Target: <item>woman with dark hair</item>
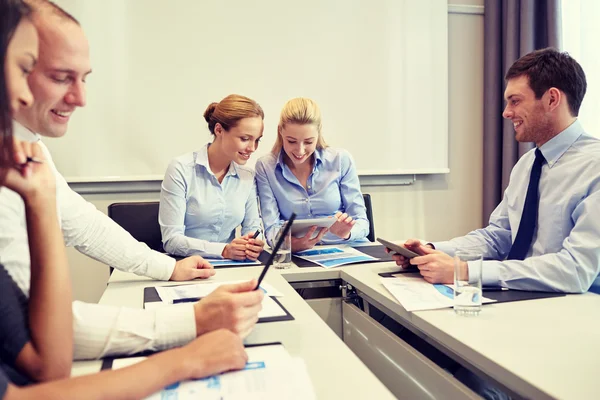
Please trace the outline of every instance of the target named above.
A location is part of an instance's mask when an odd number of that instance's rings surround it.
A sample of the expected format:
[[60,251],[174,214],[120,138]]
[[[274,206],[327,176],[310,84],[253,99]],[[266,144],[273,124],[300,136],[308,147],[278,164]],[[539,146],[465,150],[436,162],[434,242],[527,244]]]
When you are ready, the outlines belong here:
[[247,359],[241,339],[232,332],[222,329],[203,335],[186,346],[153,356],[146,361],[124,369],[75,379],[67,379],[19,388],[30,380],[43,381],[69,377],[73,351],[73,336],[71,306],[71,287],[63,239],[58,222],[54,177],[38,144],[19,141],[12,137],[12,115],[23,107],[29,107],[34,100],[27,82],[27,77],[35,65],[38,53],[38,42],[36,30],[28,18],[29,8],[20,0],[0,0],[0,185],[10,189],[23,199],[26,215],[31,264],[30,302],[1,265],[0,268],[0,399],[20,399],[141,398],[179,380],[199,378],[243,367]]
[[50,169],[43,161],[43,156],[37,144],[18,141],[12,138],[12,115],[21,108],[31,106],[33,98],[27,82],[27,77],[35,65],[38,53],[38,39],[36,30],[28,17],[29,7],[20,0],[1,0],[0,50],[2,55],[0,66],[0,127],[2,134],[2,156],[0,167],[1,184],[17,193],[23,200],[26,208],[29,240],[31,246],[32,276],[31,297],[29,303],[25,295],[12,280],[4,267],[0,266],[0,340],[3,345],[0,351],[2,366],[12,380],[19,383],[56,379],[69,376],[72,359],[72,319],[70,303],[70,282],[66,255],[57,217],[54,186],[56,181]]

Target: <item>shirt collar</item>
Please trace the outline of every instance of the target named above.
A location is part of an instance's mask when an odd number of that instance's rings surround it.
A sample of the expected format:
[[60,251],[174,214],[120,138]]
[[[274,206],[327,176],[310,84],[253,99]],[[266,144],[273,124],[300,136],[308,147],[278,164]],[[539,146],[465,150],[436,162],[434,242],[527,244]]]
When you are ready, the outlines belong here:
[[[205,168],[208,172],[214,176],[214,174],[211,169],[209,164],[208,157],[208,147],[210,146],[210,142],[201,149],[194,154],[196,155],[195,160],[196,164],[200,165]],[[237,166],[235,162],[231,162],[226,176],[238,176]]]
[[13,135],[18,139],[23,141],[32,142],[37,142],[41,140],[40,135],[33,132],[15,120],[13,120]]
[[[323,149],[316,149],[313,154],[315,158],[315,163],[313,168],[313,172],[315,172],[317,168],[317,166],[322,164],[322,160],[323,154],[322,156]],[[282,170],[285,165],[284,158],[283,159],[284,151],[282,147],[277,158],[277,164]]]
[[575,120],[571,125],[547,142],[539,148],[543,155],[549,167],[552,168],[553,166],[560,158],[583,133],[583,128],[578,120]]

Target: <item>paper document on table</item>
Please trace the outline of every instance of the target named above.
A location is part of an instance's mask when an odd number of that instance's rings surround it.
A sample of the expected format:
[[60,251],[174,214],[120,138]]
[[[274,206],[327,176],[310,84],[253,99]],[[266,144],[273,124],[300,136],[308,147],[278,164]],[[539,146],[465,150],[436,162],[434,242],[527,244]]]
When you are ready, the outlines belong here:
[[332,268],[352,263],[372,261],[377,259],[350,247],[344,248],[332,247],[331,247],[317,249],[317,248],[294,253],[293,255],[302,259],[309,261],[325,268]]
[[[245,369],[201,379],[181,382],[169,386],[147,398],[151,400],[172,399],[182,400],[191,399],[221,399],[225,400],[236,399],[295,399],[299,400],[316,399],[313,387],[302,359],[298,358],[292,358],[281,344],[247,347],[246,351],[249,357]],[[131,365],[131,361],[124,365],[118,360],[114,360],[113,369]],[[138,362],[144,358],[135,358]]]
[[[396,278],[380,278],[383,285],[407,311],[418,311],[447,308],[452,307],[454,303],[453,296],[453,289],[444,284],[431,284],[420,277],[413,277],[404,276]],[[497,301],[482,296],[482,303],[489,303]]]
[[212,266],[217,267],[229,266],[233,267],[238,266],[243,266],[262,265],[261,261],[253,260],[242,260],[220,259],[215,259],[205,258]]
[[[235,280],[237,281],[209,282],[205,283],[173,286],[157,286],[156,289],[159,296],[163,302],[170,303],[177,299],[202,298],[207,296],[221,285],[245,282],[244,280]],[[264,291],[266,296],[282,297],[283,294],[267,283],[262,282],[260,288]]]

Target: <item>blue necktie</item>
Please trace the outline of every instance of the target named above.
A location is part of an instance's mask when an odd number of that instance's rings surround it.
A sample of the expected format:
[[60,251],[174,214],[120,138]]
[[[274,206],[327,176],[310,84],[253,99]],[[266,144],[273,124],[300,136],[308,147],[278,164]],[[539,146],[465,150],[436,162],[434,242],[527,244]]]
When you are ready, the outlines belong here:
[[531,171],[530,178],[519,227],[516,238],[508,255],[508,259],[524,260],[527,253],[531,245],[538,218],[538,209],[539,183],[542,167],[545,159],[538,147],[535,152],[536,157]]

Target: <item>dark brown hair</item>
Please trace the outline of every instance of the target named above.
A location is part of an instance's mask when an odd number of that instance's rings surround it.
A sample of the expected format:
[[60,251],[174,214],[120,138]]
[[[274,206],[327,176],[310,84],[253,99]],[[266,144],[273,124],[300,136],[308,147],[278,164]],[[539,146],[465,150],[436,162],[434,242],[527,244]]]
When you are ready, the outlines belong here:
[[[11,163],[12,157],[12,118],[7,84],[5,66],[8,46],[17,27],[23,18],[29,16],[31,9],[21,0],[0,0],[0,167]],[[0,176],[0,183],[4,177]]]
[[540,99],[547,90],[553,87],[558,89],[566,94],[567,100],[571,114],[578,117],[579,110],[586,91],[587,86],[585,74],[580,64],[576,61],[566,52],[560,52],[553,48],[546,48],[534,51],[518,59],[509,69],[505,77],[506,81],[526,75],[529,81],[529,85],[535,94],[536,98]]

